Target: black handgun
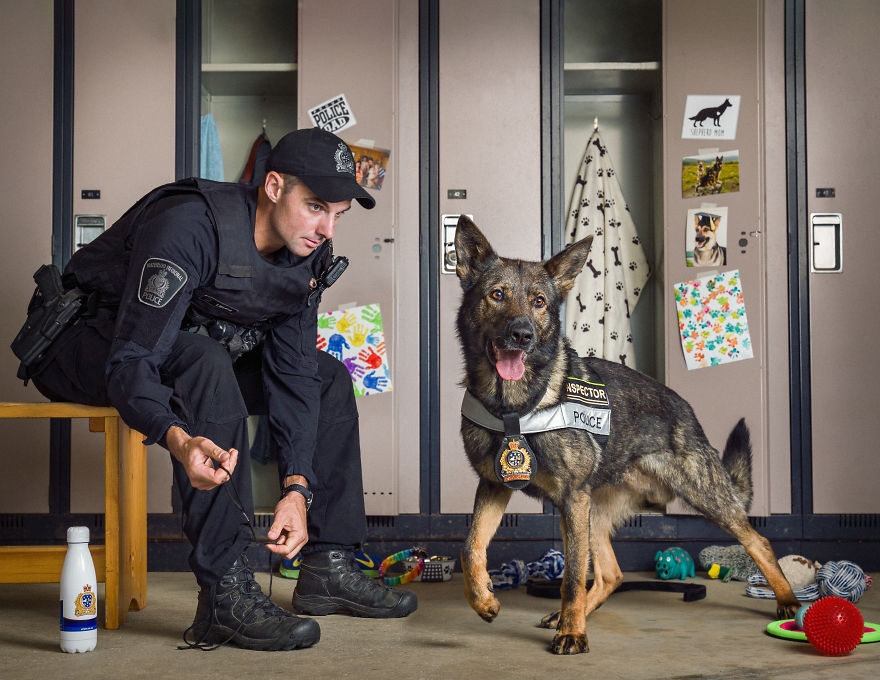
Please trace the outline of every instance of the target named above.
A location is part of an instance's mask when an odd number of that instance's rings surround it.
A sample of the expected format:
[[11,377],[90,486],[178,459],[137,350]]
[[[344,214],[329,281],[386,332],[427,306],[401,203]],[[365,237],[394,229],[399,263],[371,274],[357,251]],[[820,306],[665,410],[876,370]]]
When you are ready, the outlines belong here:
[[77,288],[64,290],[59,271],[54,265],[43,265],[33,276],[37,286],[28,306],[28,316],[23,326],[11,344],[12,350],[26,368],[33,366],[44,356],[45,352],[58,335],[75,320],[83,305],[85,294]]

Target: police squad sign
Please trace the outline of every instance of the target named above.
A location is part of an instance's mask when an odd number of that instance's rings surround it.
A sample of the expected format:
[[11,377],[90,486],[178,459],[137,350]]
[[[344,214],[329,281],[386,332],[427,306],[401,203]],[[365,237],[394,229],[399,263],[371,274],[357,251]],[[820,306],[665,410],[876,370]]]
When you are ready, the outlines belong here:
[[356,120],[344,94],[340,94],[316,106],[308,111],[311,120],[314,125],[327,131],[333,133],[343,130],[356,124]]

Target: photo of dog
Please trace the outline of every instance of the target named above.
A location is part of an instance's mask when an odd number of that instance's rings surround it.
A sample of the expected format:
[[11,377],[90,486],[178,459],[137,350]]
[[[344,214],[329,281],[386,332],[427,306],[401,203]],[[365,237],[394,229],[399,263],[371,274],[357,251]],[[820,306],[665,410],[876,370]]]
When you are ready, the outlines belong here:
[[682,161],[682,198],[688,198],[712,194],[739,192],[740,183],[739,170],[739,150],[732,150],[707,155],[684,157]]
[[726,231],[726,219],[727,207],[716,210],[712,213],[700,210],[688,210],[688,220],[692,226],[688,227],[690,231],[687,240],[686,262],[688,266],[723,266],[727,264]]
[[[565,558],[560,610],[542,619],[541,626],[556,629],[549,649],[557,655],[589,652],[586,619],[624,580],[610,541],[614,530],[646,504],[663,505],[677,496],[736,538],[758,565],[777,597],[775,618],[792,618],[799,604],[781,570],[769,542],[753,529],[746,514],[752,497],[750,435],[743,419],[735,424],[721,457],[708,441],[689,404],[672,390],[639,372],[603,359],[578,357],[561,331],[559,310],[588,257],[592,236],[575,243],[543,263],[501,258],[474,223],[462,215],[455,234],[456,270],[463,292],[457,316],[457,331],[463,355],[465,397],[462,407],[461,433],[466,455],[479,478],[472,523],[461,554],[467,601],[480,617],[491,623],[501,609],[487,572],[487,548],[498,527],[514,490],[551,501],[560,512]],[[586,576],[592,560],[593,585],[586,591]]]
[[708,193],[720,193],[722,188],[721,176],[721,172],[723,165],[723,156],[718,156],[712,164],[707,167],[702,161],[698,163],[697,180],[697,195],[704,195]]

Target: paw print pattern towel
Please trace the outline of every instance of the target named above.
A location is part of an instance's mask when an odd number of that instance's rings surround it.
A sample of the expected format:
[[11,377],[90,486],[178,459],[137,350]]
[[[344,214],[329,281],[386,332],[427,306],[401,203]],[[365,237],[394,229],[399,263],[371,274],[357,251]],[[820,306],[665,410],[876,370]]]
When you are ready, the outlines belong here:
[[566,334],[579,355],[601,357],[635,368],[635,354],[632,341],[630,318],[651,272],[634,223],[624,198],[607,149],[600,141],[599,133],[596,129],[589,139],[571,197],[566,225],[566,242],[570,244],[593,234],[589,258],[566,299]]

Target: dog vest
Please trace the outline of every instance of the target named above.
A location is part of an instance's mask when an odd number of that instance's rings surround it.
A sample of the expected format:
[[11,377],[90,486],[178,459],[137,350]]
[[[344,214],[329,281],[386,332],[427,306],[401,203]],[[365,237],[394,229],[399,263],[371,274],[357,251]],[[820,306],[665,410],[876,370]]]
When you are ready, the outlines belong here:
[[606,386],[602,383],[590,382],[578,378],[566,377],[563,384],[564,401],[554,406],[537,410],[521,415],[514,413],[504,414],[503,419],[492,415],[469,390],[464,393],[461,409],[462,416],[481,427],[505,434],[502,445],[495,460],[496,475],[504,485],[514,489],[521,489],[528,485],[537,470],[537,458],[523,435],[567,428],[583,429],[591,433],[601,447],[605,446],[610,435],[611,409]]

